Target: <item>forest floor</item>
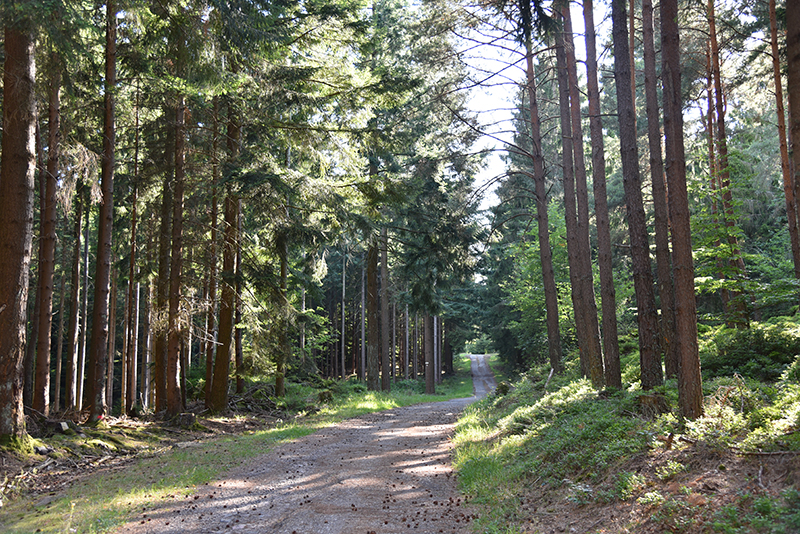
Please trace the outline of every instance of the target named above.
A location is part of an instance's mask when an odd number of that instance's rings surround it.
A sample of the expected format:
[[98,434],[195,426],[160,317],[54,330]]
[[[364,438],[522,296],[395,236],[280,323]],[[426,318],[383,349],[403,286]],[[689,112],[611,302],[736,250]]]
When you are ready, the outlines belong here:
[[[264,442],[263,453],[251,450],[250,459],[210,481],[180,489],[162,499],[151,499],[137,508],[134,496],[108,525],[119,524],[121,515],[129,520],[110,531],[135,534],[181,532],[194,533],[243,532],[323,534],[332,533],[468,533],[477,513],[457,490],[456,478],[450,465],[452,427],[464,406],[491,391],[495,380],[482,355],[473,357],[471,365],[476,396],[397,408],[356,417],[282,443]],[[108,453],[70,461],[72,469],[47,469],[58,462],[49,458],[34,468],[25,469],[13,456],[2,453],[2,477],[28,487],[26,498],[33,501],[28,513],[35,516],[63,498],[64,490],[91,482],[93,476],[118,477],[139,465],[139,456]],[[252,433],[270,422],[262,419],[237,417],[226,420],[199,420],[202,429],[167,430],[167,436],[161,438],[164,448],[185,450],[184,470],[196,470],[201,455],[217,454],[221,463],[226,462],[226,447],[206,448],[210,429],[216,436]],[[37,525],[36,521],[24,521],[18,509],[9,523],[0,518],[0,528],[25,533],[25,525]],[[75,532],[67,520],[59,525],[40,523],[42,531]],[[99,520],[90,531],[108,531]],[[259,442],[252,441],[249,446],[259,448]]]

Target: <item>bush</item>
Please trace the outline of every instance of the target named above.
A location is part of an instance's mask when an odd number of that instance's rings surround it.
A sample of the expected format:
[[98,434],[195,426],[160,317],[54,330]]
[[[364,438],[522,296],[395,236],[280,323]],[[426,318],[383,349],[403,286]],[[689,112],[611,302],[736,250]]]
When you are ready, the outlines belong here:
[[702,368],[705,379],[736,374],[763,381],[774,382],[779,380],[782,374],[795,360],[800,351],[800,334],[794,329],[789,329],[782,325],[754,325],[748,329],[721,329],[712,342],[716,349],[707,351],[703,354]]

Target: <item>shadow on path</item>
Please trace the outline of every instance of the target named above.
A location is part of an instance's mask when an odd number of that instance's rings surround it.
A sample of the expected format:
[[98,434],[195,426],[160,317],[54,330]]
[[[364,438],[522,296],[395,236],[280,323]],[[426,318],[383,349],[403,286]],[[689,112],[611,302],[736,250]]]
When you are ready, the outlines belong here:
[[451,437],[458,414],[465,406],[494,390],[494,379],[483,355],[470,355],[475,397],[411,406],[361,416],[281,446],[243,466],[228,473],[225,479],[195,489],[191,494],[142,513],[132,522],[119,529],[119,533],[218,533],[229,532],[297,534],[329,534],[470,533],[469,525],[476,516],[459,494],[450,464]]

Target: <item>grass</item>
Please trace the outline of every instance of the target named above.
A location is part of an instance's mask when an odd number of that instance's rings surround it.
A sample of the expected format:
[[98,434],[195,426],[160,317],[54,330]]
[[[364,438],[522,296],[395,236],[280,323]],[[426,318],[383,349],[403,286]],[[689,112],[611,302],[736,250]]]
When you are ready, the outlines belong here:
[[[184,447],[173,447],[163,450],[149,449],[124,468],[111,470],[102,476],[89,476],[58,494],[33,502],[23,494],[3,504],[0,530],[9,534],[40,532],[51,533],[97,533],[106,532],[123,523],[135,512],[158,507],[161,503],[189,493],[195,487],[217,479],[229,470],[256,456],[264,454],[281,444],[309,434],[348,418],[372,412],[416,404],[472,396],[472,386],[468,359],[459,359],[456,363],[456,376],[447,379],[438,387],[436,395],[423,395],[416,381],[402,381],[390,392],[368,392],[360,383],[325,381],[333,393],[331,402],[316,406],[313,415],[304,415],[307,411],[300,411],[297,417],[273,428],[196,442]],[[299,399],[308,399],[318,389],[292,384],[283,402],[299,404]],[[137,440],[135,431],[131,431],[129,445],[144,449],[147,445],[144,440]],[[87,436],[86,441],[99,440],[97,436]]]
[[[466,408],[456,427],[454,463],[462,490],[485,509],[475,528],[479,532],[550,532],[566,515],[574,522],[583,514],[587,522],[575,527],[577,531],[600,532],[597,519],[605,519],[602,531],[717,532],[738,534],[800,532],[800,493],[791,485],[799,482],[791,476],[765,490],[760,478],[759,461],[772,461],[771,468],[780,474],[800,452],[800,385],[796,378],[800,358],[785,369],[779,382],[765,382],[737,375],[710,379],[704,383],[705,417],[682,425],[677,416],[677,395],[674,380],[656,390],[673,409],[657,417],[647,413],[639,398],[643,393],[635,382],[621,391],[597,393],[586,379],[581,379],[574,370],[553,378],[544,392],[549,367],[535,368],[516,380],[507,394],[495,394]],[[710,490],[701,482],[708,477],[725,481],[726,486]],[[634,377],[637,358],[629,357],[622,376]],[[614,524],[614,505],[626,502],[626,513],[618,513]],[[787,456],[751,456],[770,451],[788,451]],[[726,471],[729,465],[739,469],[735,473]],[[530,530],[537,520],[540,526]]]

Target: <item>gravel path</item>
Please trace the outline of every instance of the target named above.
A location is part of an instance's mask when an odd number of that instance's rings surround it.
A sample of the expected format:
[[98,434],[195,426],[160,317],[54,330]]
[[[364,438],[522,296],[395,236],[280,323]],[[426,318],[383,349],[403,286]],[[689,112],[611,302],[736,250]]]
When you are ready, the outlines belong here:
[[160,533],[219,533],[230,532],[292,534],[332,534],[469,533],[474,513],[459,494],[450,464],[450,436],[459,413],[466,405],[493,390],[494,380],[483,355],[472,355],[472,371],[476,397],[411,406],[354,418],[282,446],[227,474],[226,478],[204,486],[177,502],[173,501],[156,510],[150,510],[116,532],[139,534]]

